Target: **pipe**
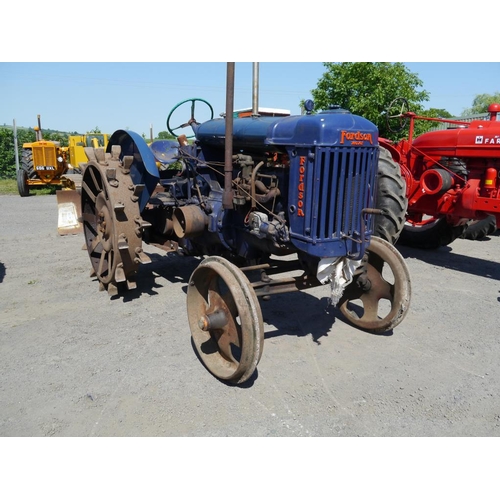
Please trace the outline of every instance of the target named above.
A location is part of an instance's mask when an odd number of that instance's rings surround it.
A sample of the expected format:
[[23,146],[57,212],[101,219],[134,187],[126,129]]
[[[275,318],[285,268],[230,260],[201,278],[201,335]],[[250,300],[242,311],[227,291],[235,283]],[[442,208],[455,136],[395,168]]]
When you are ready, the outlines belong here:
[[18,148],[17,131],[16,122],[14,118],[13,123],[13,131],[14,141],[15,155],[16,171],[16,175],[19,170],[19,153]]
[[251,211],[254,211],[256,208],[256,194],[255,190],[256,182],[256,177],[259,170],[264,164],[263,160],[257,164],[257,166],[252,170],[251,179]]
[[42,141],[43,139],[43,135],[41,125],[41,119],[40,115],[37,115],[38,129],[36,132],[36,141]]
[[233,203],[232,178],[233,172],[232,155],[233,143],[233,126],[234,94],[234,86],[235,66],[235,62],[229,63],[228,61],[227,66],[226,99],[225,147],[224,186],[222,201],[223,208],[228,209],[233,209]]
[[252,98],[252,117],[259,117],[259,105],[258,101],[259,87],[259,63],[254,61],[253,66],[253,75]]

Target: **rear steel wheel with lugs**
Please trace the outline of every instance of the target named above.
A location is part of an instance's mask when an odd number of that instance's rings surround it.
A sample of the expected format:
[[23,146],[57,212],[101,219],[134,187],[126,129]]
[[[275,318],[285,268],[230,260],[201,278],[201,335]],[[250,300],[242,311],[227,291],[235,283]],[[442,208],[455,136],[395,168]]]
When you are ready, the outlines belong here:
[[259,302],[249,281],[242,271],[223,257],[211,256],[202,261],[191,275],[187,295],[187,303],[188,319],[195,348],[202,362],[215,377],[233,384],[243,383],[252,376],[262,355],[264,336],[263,320]]
[[396,248],[386,241],[373,235],[370,244],[366,252],[361,265],[355,274],[354,280],[346,288],[339,305],[341,311],[347,320],[358,328],[375,333],[382,333],[391,330],[402,322],[408,311],[411,295],[411,286],[409,270],[403,258]]
[[87,164],[82,181],[82,194],[81,199],[82,219],[86,244],[92,267],[91,274],[98,278],[101,290],[107,290],[110,295],[116,295],[120,284],[126,285],[128,289],[136,288],[135,277],[140,263],[147,263],[150,259],[142,251],[142,233],[143,223],[137,202],[136,189],[132,182],[127,165],[130,161],[125,156],[122,162],[119,158],[120,148],[115,146],[113,154],[104,156],[103,151],[99,158]]

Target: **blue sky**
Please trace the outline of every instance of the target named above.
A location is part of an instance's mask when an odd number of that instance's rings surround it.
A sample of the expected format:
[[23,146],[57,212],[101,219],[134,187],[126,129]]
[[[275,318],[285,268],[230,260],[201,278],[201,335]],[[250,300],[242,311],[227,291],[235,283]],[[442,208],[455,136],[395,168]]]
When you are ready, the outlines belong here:
[[[108,134],[120,128],[125,128],[148,136],[151,124],[155,135],[166,128],[166,119],[171,109],[179,102],[194,97],[201,98],[211,103],[216,117],[225,110],[226,62],[190,62],[114,63],[70,62],[0,62],[0,124],[12,125],[14,119],[17,126],[35,126],[37,114],[41,115],[42,127],[67,131],[86,132],[97,127]],[[410,62],[405,64],[410,71],[418,74],[430,96],[426,107],[443,108],[457,115],[470,105],[476,94],[500,92],[500,62],[460,63]],[[325,70],[322,62],[259,62],[259,106],[287,109],[295,114],[300,112],[299,101],[309,97]],[[252,105],[252,76],[253,64],[249,62],[237,62],[235,68],[235,110]],[[189,118],[189,106],[172,116],[172,125],[177,126]],[[197,106],[199,122],[208,118],[202,106]]]

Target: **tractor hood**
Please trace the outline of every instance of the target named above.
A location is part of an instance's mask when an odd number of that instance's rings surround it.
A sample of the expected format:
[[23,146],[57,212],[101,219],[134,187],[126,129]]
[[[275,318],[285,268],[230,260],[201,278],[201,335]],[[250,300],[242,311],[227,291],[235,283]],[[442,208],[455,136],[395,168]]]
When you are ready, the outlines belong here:
[[430,132],[425,133],[414,139],[413,146],[423,153],[435,157],[447,156],[466,157],[475,157],[496,158],[500,156],[500,122],[494,121],[481,121],[477,120],[463,126]]
[[[378,144],[378,131],[375,125],[366,119],[342,110],[337,109],[312,115],[308,115],[284,117],[258,117],[238,118],[233,120],[233,148],[248,151],[257,149],[270,151],[282,149],[282,146],[337,146],[361,146],[372,147]],[[224,119],[214,119],[206,122],[196,127],[196,137],[200,144],[224,149],[225,139],[225,127],[226,123]]]

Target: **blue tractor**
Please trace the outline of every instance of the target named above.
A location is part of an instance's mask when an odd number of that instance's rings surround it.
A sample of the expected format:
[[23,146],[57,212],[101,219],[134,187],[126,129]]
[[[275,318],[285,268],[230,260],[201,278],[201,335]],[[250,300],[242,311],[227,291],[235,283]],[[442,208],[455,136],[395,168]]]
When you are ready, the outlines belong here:
[[[331,304],[338,308],[350,324],[369,332],[386,332],[399,325],[408,311],[411,291],[409,272],[403,258],[393,245],[403,228],[406,209],[405,190],[399,167],[379,148],[377,127],[371,122],[338,107],[314,114],[308,101],[305,114],[298,116],[258,116],[239,118],[228,115],[214,119],[212,107],[202,99],[188,99],[173,109],[190,102],[192,112],[187,122],[173,129],[167,119],[167,129],[179,140],[155,142],[148,146],[139,134],[121,129],[112,134],[106,150],[87,150],[89,160],[83,172],[81,207],[85,238],[93,272],[102,288],[112,295],[135,288],[139,265],[151,261],[142,248],[143,243],[201,259],[187,285],[187,313],[194,347],[203,364],[215,377],[232,384],[241,384],[253,376],[263,351],[264,325],[259,299],[267,299],[276,294],[323,286]],[[210,107],[212,118],[199,124],[195,117],[196,104]],[[178,129],[189,125],[194,136],[177,135]]]

